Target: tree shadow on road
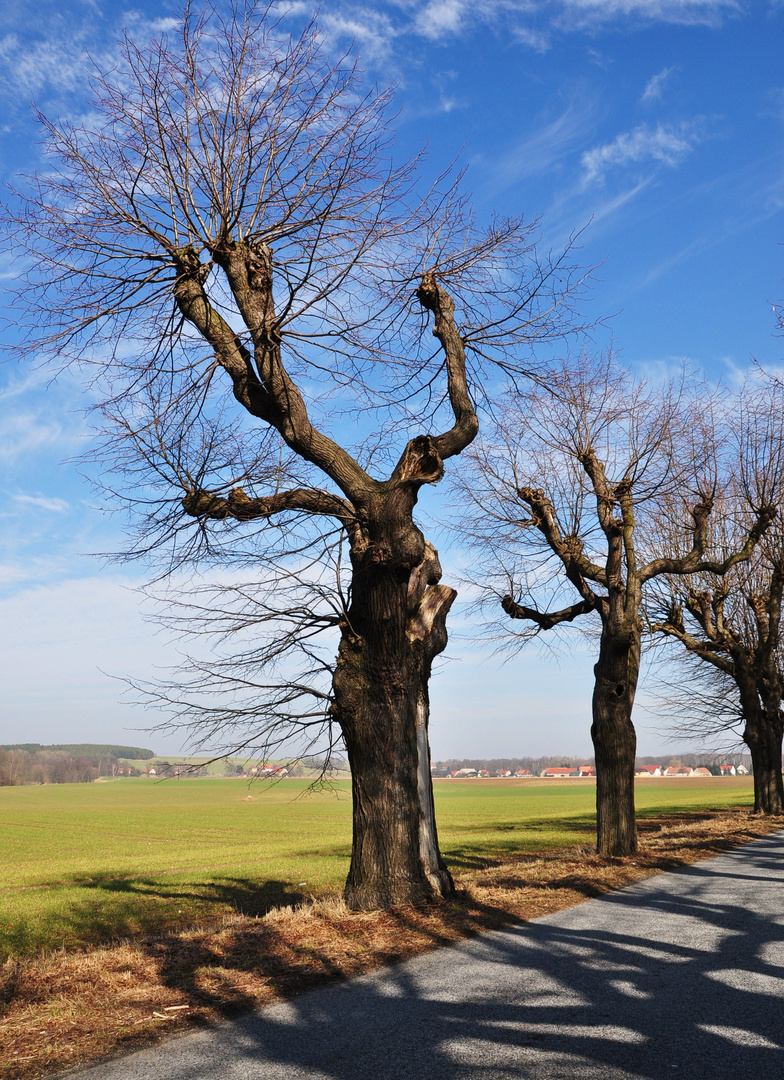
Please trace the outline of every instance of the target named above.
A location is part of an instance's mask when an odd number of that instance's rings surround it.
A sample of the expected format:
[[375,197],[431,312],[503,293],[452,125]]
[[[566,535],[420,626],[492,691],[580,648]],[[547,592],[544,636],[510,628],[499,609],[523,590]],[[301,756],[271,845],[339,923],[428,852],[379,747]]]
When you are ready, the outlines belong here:
[[[481,937],[338,986],[314,992],[239,1019],[216,1035],[202,1033],[196,1057],[185,1058],[186,1043],[167,1059],[166,1080],[245,1076],[250,1065],[268,1080],[287,1077],[318,1080],[496,1078],[651,1080],[680,1075],[695,1080],[782,1075],[784,1033],[784,838],[778,836],[756,841],[715,861],[691,866],[545,919]],[[256,955],[256,963],[276,963],[274,939],[268,939],[268,961]],[[244,962],[228,948],[224,963],[238,970]],[[316,959],[327,971],[333,959],[323,948]],[[206,958],[197,954],[189,961],[194,977]],[[405,917],[399,913],[397,933],[405,934]],[[114,1063],[112,1076],[123,1077],[122,1063]],[[298,960],[290,956],[278,958],[291,966]]]

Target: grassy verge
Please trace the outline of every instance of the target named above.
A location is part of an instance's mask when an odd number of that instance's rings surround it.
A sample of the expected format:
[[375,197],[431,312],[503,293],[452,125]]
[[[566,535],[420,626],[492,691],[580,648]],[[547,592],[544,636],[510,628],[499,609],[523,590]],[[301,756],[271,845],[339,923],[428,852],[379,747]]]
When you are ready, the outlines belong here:
[[[240,911],[222,896],[187,907],[190,886],[205,877],[203,871],[175,866],[169,889],[192,919],[189,924],[152,917],[138,925],[137,906],[149,901],[149,894],[131,891],[120,933],[111,933],[112,911],[98,911],[91,925],[84,912],[68,926],[77,932],[66,948],[30,950],[8,957],[0,975],[0,1076],[25,1080],[146,1043],[168,1032],[279,999],[330,980],[349,977],[481,931],[552,912],[662,870],[700,859],[781,826],[754,818],[734,803],[748,801],[748,783],[707,788],[676,781],[670,787],[640,788],[642,851],[632,860],[601,860],[590,853],[592,789],[590,785],[442,785],[438,794],[443,845],[456,876],[459,893],[455,900],[423,910],[409,909],[360,915],[348,912],[335,897],[346,863],[335,855],[335,836],[322,829],[327,855],[317,849],[310,865],[301,838],[276,815],[285,804],[303,828],[312,817],[323,824],[331,806],[339,819],[346,809],[345,800],[320,795],[314,803],[281,801],[283,784],[269,796],[261,834],[280,849],[273,879],[283,886],[278,904],[274,893],[259,894],[269,879],[249,876],[258,910]],[[323,887],[313,899],[298,895],[283,869],[287,859],[310,874],[321,867]],[[59,896],[85,901],[79,886],[68,880]],[[29,909],[44,901],[45,888],[27,887]],[[159,893],[164,875],[159,866],[146,875]],[[104,884],[86,890],[94,904],[103,896]],[[209,817],[215,829],[222,825],[214,803]],[[182,828],[193,827],[193,809],[183,817]],[[707,809],[705,803],[725,801],[724,809]],[[338,880],[324,870],[338,862]],[[99,849],[110,841],[102,835],[94,840]],[[125,877],[140,878],[129,867]],[[219,878],[212,863],[211,881]],[[282,826],[275,840],[275,821]]]

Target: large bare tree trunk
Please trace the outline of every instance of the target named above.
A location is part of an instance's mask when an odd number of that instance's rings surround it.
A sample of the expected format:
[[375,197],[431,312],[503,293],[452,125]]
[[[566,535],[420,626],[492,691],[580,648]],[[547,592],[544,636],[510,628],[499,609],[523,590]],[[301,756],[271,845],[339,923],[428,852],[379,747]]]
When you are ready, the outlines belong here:
[[335,714],[345,738],[352,775],[353,811],[353,853],[344,896],[350,908],[368,910],[403,903],[424,903],[453,891],[453,882],[439,851],[434,812],[428,736],[428,683],[433,658],[446,646],[445,616],[456,594],[452,589],[437,584],[441,571],[434,548],[425,543],[423,559],[412,569],[356,558],[351,605],[343,632],[334,680]]
[[[780,690],[776,678],[766,680],[761,674],[759,666],[742,655],[736,655],[733,674],[739,693],[744,724],[743,739],[751,754],[754,789],[754,812],[761,815],[778,815],[784,813],[784,786],[782,775],[782,737],[784,733],[784,718],[779,710]],[[775,703],[766,708],[765,690],[771,691]]]
[[754,786],[754,812],[763,815],[784,815],[784,784],[782,776],[782,737],[784,730],[781,717],[777,710],[775,717],[766,717],[761,710],[759,715],[752,724],[747,720],[746,728],[743,736],[751,754]]
[[620,857],[634,854],[637,849],[634,791],[634,772],[636,749],[636,733],[631,719],[639,667],[639,636],[634,634],[614,638],[605,626],[602,631],[599,659],[594,669],[595,681],[592,704],[593,721],[591,730],[597,770],[597,853],[609,857]]

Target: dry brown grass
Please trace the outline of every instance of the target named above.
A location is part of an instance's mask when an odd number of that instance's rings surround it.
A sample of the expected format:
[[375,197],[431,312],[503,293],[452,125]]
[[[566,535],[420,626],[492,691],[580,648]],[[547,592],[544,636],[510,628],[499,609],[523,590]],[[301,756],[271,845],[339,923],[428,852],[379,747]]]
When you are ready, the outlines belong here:
[[460,875],[456,898],[424,909],[402,908],[386,912],[353,914],[338,899],[275,910],[260,918],[236,916],[218,925],[157,938],[135,940],[85,952],[58,952],[21,965],[11,960],[0,971],[0,1067],[6,1080],[30,1080],[156,1041],[171,1031],[212,1023],[228,1015],[279,1000],[308,988],[357,975],[478,933],[554,912],[661,871],[699,860],[781,827],[781,821],[762,820],[745,810],[672,814],[640,821],[640,854],[625,860],[604,860],[584,849],[527,855]]

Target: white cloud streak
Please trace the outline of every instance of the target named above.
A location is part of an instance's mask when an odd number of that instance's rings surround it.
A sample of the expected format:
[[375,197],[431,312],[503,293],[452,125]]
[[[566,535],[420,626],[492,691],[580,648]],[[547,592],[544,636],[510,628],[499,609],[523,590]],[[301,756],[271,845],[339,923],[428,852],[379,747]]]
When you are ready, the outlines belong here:
[[661,23],[716,26],[723,22],[726,17],[743,14],[743,6],[736,0],[561,0],[562,15],[556,21],[561,29],[583,30],[611,23]]
[[[740,0],[474,0],[429,0],[418,4],[411,0],[393,0],[383,6],[391,15],[382,14],[382,4],[354,3],[349,2],[329,12],[322,11],[321,20],[326,27],[329,23],[336,27],[343,23],[348,33],[354,25],[354,36],[360,45],[365,41],[372,45],[374,53],[389,45],[391,36],[415,35],[432,42],[441,42],[470,33],[481,23],[495,28],[527,47],[543,53],[550,47],[552,34],[626,27],[632,29],[655,23],[718,26],[728,18],[742,15],[744,10]],[[386,33],[367,35],[374,22],[379,30],[386,23]]]
[[127,30],[131,37],[141,42],[150,37],[173,31],[180,23],[174,18],[147,19],[133,12],[126,12],[121,23],[107,25],[96,21],[93,14],[77,19],[66,5],[43,24],[34,25],[33,29],[19,22],[0,38],[0,97],[15,108],[26,107],[30,99],[62,98],[75,93],[83,94],[95,65],[102,68],[110,67],[117,56],[117,39],[123,30]]
[[441,38],[459,33],[463,28],[464,17],[468,9],[468,5],[462,0],[432,0],[416,15],[415,24],[417,32],[431,40],[437,40]]
[[584,144],[585,134],[592,120],[595,111],[592,103],[586,97],[569,104],[557,117],[539,128],[504,155],[493,159],[493,182],[496,190],[502,190],[527,178],[540,176],[556,167],[567,156],[576,152],[580,144]]
[[48,419],[39,413],[30,411],[0,416],[0,459],[6,462],[18,459],[35,452],[56,447],[62,449],[72,444],[72,434],[66,431],[58,421]]
[[584,184],[603,181],[606,174],[610,169],[648,162],[654,162],[672,167],[677,166],[691,151],[698,140],[697,135],[685,125],[673,127],[660,124],[653,128],[643,124],[628,132],[619,134],[613,141],[586,151],[581,158]]
[[13,498],[15,502],[52,512],[61,513],[69,510],[69,505],[64,499],[41,496],[19,495],[15,495]]
[[377,64],[387,61],[391,53],[398,31],[391,20],[386,14],[366,8],[349,7],[341,10],[322,10],[319,21],[322,30],[327,39],[353,42],[364,61]]
[[641,99],[646,104],[657,101],[662,97],[665,85],[675,68],[673,67],[667,67],[650,79],[643,92]]

